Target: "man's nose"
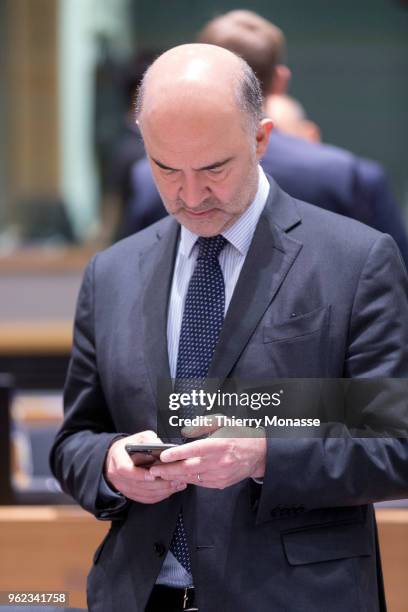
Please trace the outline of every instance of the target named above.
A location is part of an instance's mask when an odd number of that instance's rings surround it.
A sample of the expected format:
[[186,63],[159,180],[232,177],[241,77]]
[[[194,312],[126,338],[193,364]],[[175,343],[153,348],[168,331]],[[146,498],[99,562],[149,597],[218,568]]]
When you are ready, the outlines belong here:
[[201,177],[192,175],[188,176],[185,176],[183,181],[180,187],[180,196],[189,208],[198,208],[203,201],[207,198],[209,194],[208,189],[205,184],[201,179]]

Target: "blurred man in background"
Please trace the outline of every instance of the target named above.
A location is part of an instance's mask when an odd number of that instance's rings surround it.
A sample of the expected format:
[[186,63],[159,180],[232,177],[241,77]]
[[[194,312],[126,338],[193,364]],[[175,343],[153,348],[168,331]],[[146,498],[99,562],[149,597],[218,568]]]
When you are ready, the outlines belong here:
[[[136,54],[123,64],[115,65],[110,62],[104,68],[107,73],[105,79],[99,78],[101,92],[97,89],[96,101],[100,98],[105,99],[113,105],[111,98],[120,99],[116,104],[120,109],[103,113],[101,109],[96,115],[97,119],[95,128],[96,136],[96,150],[101,179],[102,203],[102,218],[100,240],[103,244],[109,244],[118,238],[118,228],[129,203],[133,191],[131,173],[134,163],[144,157],[144,148],[139,129],[134,118],[134,108],[136,92],[144,73],[148,67],[160,53],[157,49]],[[105,113],[108,117],[113,116],[117,119],[106,127]],[[123,112],[118,117],[118,111],[123,108]]]
[[[401,211],[393,196],[383,169],[378,163],[360,158],[343,149],[325,144],[312,144],[274,129],[271,135],[269,145],[262,162],[263,169],[276,179],[280,186],[291,195],[337,213],[354,218],[392,236],[398,244],[404,260],[408,264],[408,240]],[[246,60],[260,79],[264,100],[264,107],[268,108],[272,96],[285,95],[291,78],[290,70],[285,64],[286,44],[283,32],[275,25],[253,12],[245,10],[235,10],[215,18],[207,24],[199,34],[197,41],[220,46],[235,52]],[[126,212],[120,235],[125,236],[135,232],[155,221],[166,213],[153,181],[147,159],[142,159],[133,169],[133,194]]]

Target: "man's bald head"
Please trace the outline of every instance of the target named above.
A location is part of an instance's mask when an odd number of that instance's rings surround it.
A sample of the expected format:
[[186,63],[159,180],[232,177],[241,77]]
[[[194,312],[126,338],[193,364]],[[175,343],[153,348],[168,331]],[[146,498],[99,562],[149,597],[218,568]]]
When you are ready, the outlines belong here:
[[197,111],[203,106],[208,109],[218,106],[225,108],[232,107],[242,113],[246,124],[256,130],[262,115],[262,95],[257,78],[246,62],[232,52],[213,45],[201,44],[189,44],[176,47],[162,54],[150,67],[144,75],[136,100],[136,116],[142,127],[143,121],[163,111],[167,112],[171,109],[181,112],[189,110]]
[[243,214],[255,197],[259,178],[258,163],[266,149],[272,124],[270,120],[262,117],[262,97],[259,84],[253,72],[243,60],[226,49],[204,44],[193,44],[176,47],[161,55],[146,72],[137,100],[138,119],[153,177],[167,211],[180,223],[192,232],[201,236],[214,236],[226,230]]

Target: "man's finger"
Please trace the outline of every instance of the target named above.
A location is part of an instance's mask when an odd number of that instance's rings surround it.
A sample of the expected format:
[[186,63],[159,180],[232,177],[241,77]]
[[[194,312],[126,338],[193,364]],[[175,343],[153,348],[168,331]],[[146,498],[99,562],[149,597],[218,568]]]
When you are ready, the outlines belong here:
[[181,431],[182,436],[188,438],[195,438],[200,437],[204,435],[212,433],[218,430],[221,426],[217,424],[216,416],[222,416],[220,415],[207,415],[206,418],[206,425],[191,427],[183,427]]
[[208,468],[209,462],[200,457],[195,457],[193,458],[164,465],[157,464],[155,467],[154,476],[167,480],[188,477]]
[[[170,490],[163,493],[151,493],[144,495],[137,492],[130,492],[125,496],[135,501],[146,504],[150,504],[157,503],[169,497],[173,494],[184,489],[181,488],[177,490]],[[187,486],[185,484],[184,488]]]
[[[204,456],[215,450],[214,443],[211,439],[205,439],[187,443],[164,451],[160,454],[160,461],[163,463],[170,463],[196,457]],[[156,466],[152,466],[149,471],[154,474]],[[220,443],[218,439],[217,443]]]
[[121,479],[129,481],[143,482],[148,481],[153,481],[154,477],[149,471],[149,470],[143,467],[136,467],[131,461],[131,466],[126,465],[121,468],[117,468],[116,476]]
[[140,432],[129,436],[125,438],[126,443],[145,444],[152,442],[156,443],[157,442],[161,442],[160,438],[158,437],[157,433],[151,430],[145,430],[147,431]]
[[159,495],[161,494],[167,496],[176,491],[186,489],[186,481],[179,478],[177,479],[166,480],[157,478],[154,482],[141,482],[135,483],[133,482],[129,483],[129,480],[119,481],[116,484],[118,489],[127,497],[133,498],[137,496],[141,498],[145,498],[154,495]]

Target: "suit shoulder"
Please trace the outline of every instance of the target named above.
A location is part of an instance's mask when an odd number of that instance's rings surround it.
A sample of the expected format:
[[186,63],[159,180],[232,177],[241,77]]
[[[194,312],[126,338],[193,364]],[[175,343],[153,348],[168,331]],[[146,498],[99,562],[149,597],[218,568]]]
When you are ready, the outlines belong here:
[[359,249],[365,247],[370,248],[380,237],[386,235],[381,232],[357,220],[321,208],[312,204],[299,200],[295,200],[296,206],[302,218],[302,222],[301,226],[303,232],[314,235],[322,242],[332,245],[336,244],[343,245],[347,248]]
[[271,157],[283,153],[290,153],[290,157],[285,155],[285,161],[291,164],[295,163],[300,164],[309,169],[320,169],[323,167],[333,167],[334,164],[339,171],[344,170],[349,171],[353,166],[356,160],[356,156],[351,152],[345,149],[324,143],[311,143],[301,139],[279,132],[271,135],[270,142],[267,153]]
[[302,221],[292,230],[291,235],[299,241],[310,265],[314,262],[319,269],[323,267],[335,275],[340,274],[340,269],[360,274],[369,261],[375,265],[387,265],[391,268],[404,269],[403,260],[394,239],[388,234],[381,232],[358,221],[320,208],[311,204],[295,199],[295,203]]
[[158,237],[166,232],[175,222],[172,217],[167,216],[146,228],[136,233],[117,242],[106,249],[98,253],[98,260],[105,263],[112,262],[122,262],[132,260],[144,251],[149,249],[157,241]]
[[272,132],[267,150],[261,162],[265,171],[272,175],[283,189],[295,197],[318,204],[324,208],[341,212],[350,208],[354,200],[355,164],[356,158],[351,152],[330,145],[319,143],[311,143],[285,134]]
[[363,158],[357,158],[356,163],[356,171],[359,181],[365,183],[370,186],[375,187],[386,185],[388,186],[388,178],[386,173],[382,165],[374,160]]

